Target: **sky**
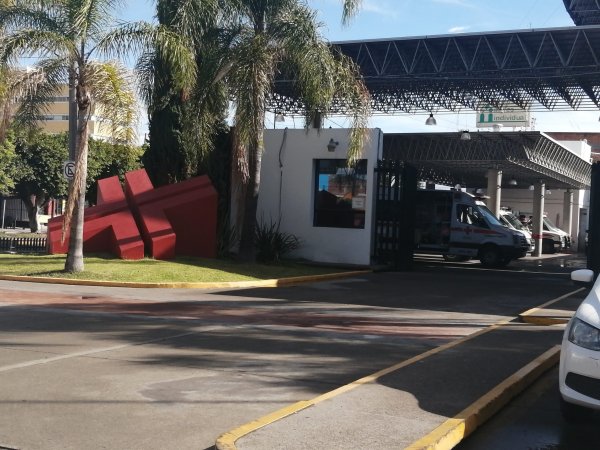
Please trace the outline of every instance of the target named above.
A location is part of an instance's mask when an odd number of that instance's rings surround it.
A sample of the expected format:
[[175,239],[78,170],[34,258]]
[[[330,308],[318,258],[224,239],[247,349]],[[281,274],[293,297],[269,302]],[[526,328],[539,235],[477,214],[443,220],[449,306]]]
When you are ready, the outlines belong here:
[[[325,39],[333,42],[340,41],[439,35],[524,29],[532,29],[573,26],[573,22],[565,9],[563,0],[363,0],[361,10],[348,26],[341,25],[342,0],[308,0],[309,5],[316,10],[318,19],[322,24],[322,33]],[[438,125],[434,127],[425,126],[426,113],[414,115],[400,114],[389,116],[374,116],[369,125],[380,128],[385,132],[403,132],[452,131],[475,128],[475,113],[462,112],[458,114],[436,114]],[[600,132],[599,112],[563,112],[537,111],[531,115],[535,118],[535,129],[543,131],[571,131]],[[153,2],[149,0],[131,0],[124,20],[151,20],[153,13]],[[274,124],[273,117],[267,116],[267,127],[302,127],[302,120],[289,118],[283,123]],[[333,117],[325,126],[348,126],[348,122],[341,117]]]

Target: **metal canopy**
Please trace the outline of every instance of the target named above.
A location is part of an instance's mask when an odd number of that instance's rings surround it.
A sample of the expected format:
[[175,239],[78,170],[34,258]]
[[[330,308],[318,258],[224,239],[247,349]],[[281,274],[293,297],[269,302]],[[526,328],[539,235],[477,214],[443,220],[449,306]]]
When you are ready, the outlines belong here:
[[563,0],[566,8],[571,17],[576,25],[600,25],[600,1],[596,0]]
[[503,187],[509,187],[509,181],[514,178],[520,188],[525,188],[544,179],[547,188],[560,189],[572,188],[583,189],[590,187],[591,164],[570,151],[543,133],[533,131],[529,132],[470,132],[471,140],[460,140],[460,133],[415,133],[383,134],[383,159],[400,159],[419,169],[420,180],[433,180],[441,184],[455,185],[460,184],[475,188],[488,186],[485,176],[488,168],[496,168],[503,171]]
[[[455,35],[346,42],[331,44],[355,61],[372,96],[372,107],[375,113],[387,113],[447,110],[455,111],[465,109],[476,110],[482,103],[498,107],[511,103],[523,108],[559,110],[598,110],[600,102],[600,26],[589,26]],[[271,100],[269,109],[301,115],[303,109],[294,89],[294,80],[280,78],[275,81],[274,95]],[[344,114],[348,111],[341,97],[330,113]]]

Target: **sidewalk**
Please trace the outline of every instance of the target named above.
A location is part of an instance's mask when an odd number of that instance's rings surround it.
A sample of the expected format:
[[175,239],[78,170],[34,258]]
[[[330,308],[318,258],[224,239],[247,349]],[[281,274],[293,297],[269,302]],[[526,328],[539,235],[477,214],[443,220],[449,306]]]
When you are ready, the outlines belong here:
[[[284,449],[295,450],[321,448],[337,449],[450,448],[456,444],[541,374],[557,362],[563,326],[538,326],[515,321],[493,326],[462,339],[455,341],[309,401],[296,404],[225,434],[217,442],[217,449],[224,450]],[[583,293],[574,289],[571,294],[554,302],[572,306],[581,302]]]

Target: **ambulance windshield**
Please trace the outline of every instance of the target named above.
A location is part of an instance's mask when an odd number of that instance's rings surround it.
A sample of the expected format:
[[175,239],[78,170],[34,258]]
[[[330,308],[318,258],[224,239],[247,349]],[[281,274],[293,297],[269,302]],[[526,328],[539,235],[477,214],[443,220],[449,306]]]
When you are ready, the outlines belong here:
[[478,203],[477,207],[481,213],[485,218],[490,225],[500,226],[504,226],[502,224],[497,218],[486,206],[479,204]]

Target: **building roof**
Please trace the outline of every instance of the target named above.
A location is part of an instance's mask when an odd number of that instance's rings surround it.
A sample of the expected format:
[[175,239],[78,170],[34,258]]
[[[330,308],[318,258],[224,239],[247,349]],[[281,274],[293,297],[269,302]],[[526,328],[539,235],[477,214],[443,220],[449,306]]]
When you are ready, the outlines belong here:
[[410,133],[384,134],[383,143],[383,159],[398,159],[417,167],[423,180],[430,179],[450,185],[460,184],[470,187],[487,187],[487,181],[485,177],[488,168],[495,168],[503,171],[503,186],[509,187],[509,180],[514,179],[521,188],[543,180],[549,189],[569,188],[582,189],[590,187],[591,164],[542,132],[532,131],[528,132],[470,132],[471,140],[461,140],[460,133]]

